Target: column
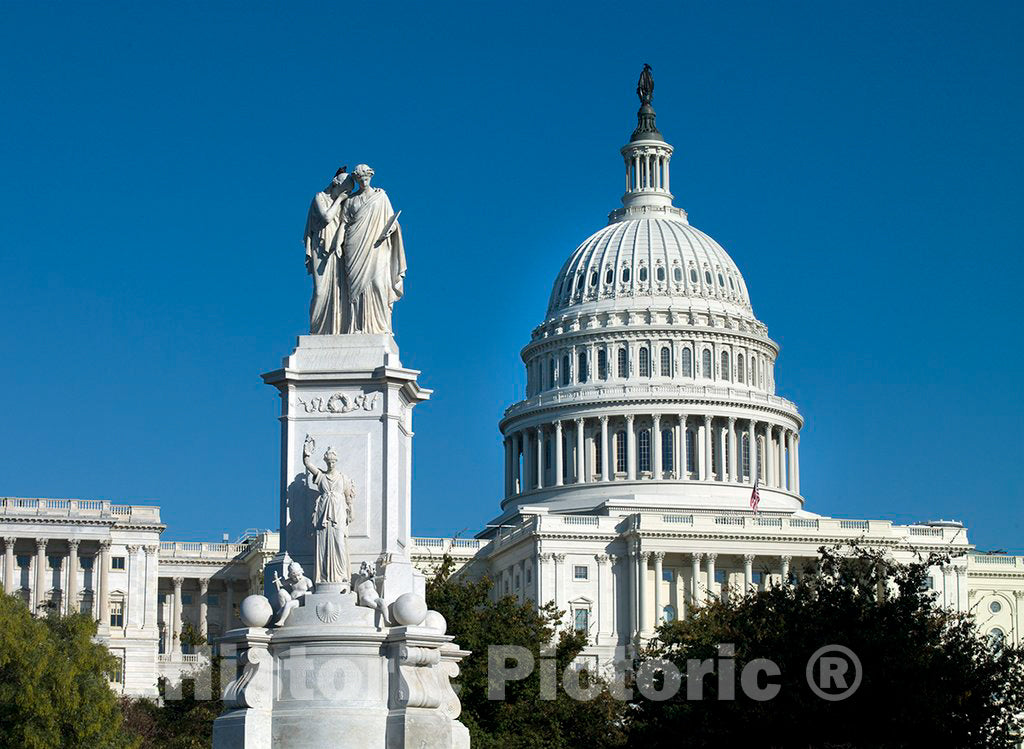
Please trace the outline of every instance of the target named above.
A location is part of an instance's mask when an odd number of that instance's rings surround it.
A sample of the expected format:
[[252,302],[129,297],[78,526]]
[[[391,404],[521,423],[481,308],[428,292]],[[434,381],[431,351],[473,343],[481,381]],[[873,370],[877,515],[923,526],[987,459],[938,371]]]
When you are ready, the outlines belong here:
[[523,451],[521,441],[521,433],[516,432],[512,434],[512,455],[513,459],[512,466],[512,494],[517,494],[522,492],[522,480],[520,474],[520,455]]
[[727,448],[727,427],[723,426],[716,435],[716,439],[718,442],[718,466],[716,466],[716,473],[721,476],[721,481],[728,481],[726,460]]
[[741,470],[741,462],[738,458],[737,448],[736,417],[728,417],[728,424],[729,456],[729,479],[737,484],[742,481]]
[[172,579],[173,585],[173,595],[171,625],[171,650],[170,655],[172,660],[181,661],[181,646],[180,642],[182,609],[181,602],[183,579],[182,577],[175,577]]
[[65,614],[69,615],[77,611],[77,588],[78,566],[78,555],[80,540],[72,538],[68,540],[69,552],[68,559],[67,584],[64,599],[64,608]]
[[200,593],[199,630],[200,635],[205,639],[208,634],[208,586],[209,580],[204,578],[199,579]]
[[595,644],[603,644],[603,636],[607,630],[606,623],[606,611],[608,607],[608,600],[605,593],[605,578],[607,574],[605,569],[609,559],[608,555],[598,553],[595,557],[597,573],[597,595],[595,615],[596,621],[596,633]]
[[46,553],[47,539],[36,539],[37,551],[35,563],[36,566],[33,585],[32,598],[32,612],[37,615],[40,614],[39,608],[44,604],[46,588]]
[[788,555],[780,556],[781,566],[781,580],[783,586],[789,586],[789,580],[790,566],[792,557]]
[[506,436],[504,440],[505,450],[505,497],[512,496],[512,436]]
[[609,417],[605,415],[599,417],[601,428],[601,480],[605,482],[610,481],[610,473],[609,469],[610,461],[609,455],[610,449],[609,441],[608,422]]
[[636,444],[634,428],[634,416],[630,413],[626,418],[627,463],[627,480],[635,480],[637,459],[636,452]]
[[795,483],[794,493],[800,494],[800,477],[799,454],[799,433],[794,431],[793,442],[794,455],[793,459],[794,467],[794,485]]
[[620,557],[612,554],[608,556],[607,604],[609,625],[606,630],[609,634],[609,639],[612,644],[617,644],[619,627],[615,569]]
[[639,620],[639,630],[642,635],[648,633],[650,628],[649,607],[648,578],[648,560],[651,555],[649,551],[642,551],[639,555],[639,566],[638,573],[639,577],[638,596]]
[[654,578],[655,576],[654,589],[655,626],[661,625],[663,619],[662,589],[663,587],[663,560],[666,553],[662,551],[653,552],[654,562]]
[[546,597],[543,581],[548,565],[552,558],[552,554],[548,553],[540,553],[537,555],[538,565],[535,574],[535,582],[537,593],[537,601],[538,605],[544,605],[551,599]]
[[535,472],[535,488],[539,489],[543,488],[543,473],[544,469],[543,456],[543,439],[544,435],[543,431],[543,427],[536,427]]
[[629,587],[628,598],[629,605],[627,616],[627,621],[628,627],[627,632],[630,637],[638,632],[638,574],[639,554],[634,545],[630,541],[629,545],[628,556]]
[[776,459],[777,463],[776,480],[776,486],[781,489],[786,489],[785,465],[784,461],[785,453],[785,429],[780,426],[776,449]]
[[157,557],[159,550],[159,545],[144,545],[145,570],[144,601],[141,628],[157,627],[157,620],[156,601],[158,601],[158,591],[159,583],[157,561]]
[[774,433],[774,426],[767,422],[766,427],[765,452],[766,486],[771,487],[775,485]]
[[666,157],[664,161],[664,188],[665,192],[670,192],[670,159]]
[[663,474],[662,461],[662,444],[660,422],[660,415],[655,414],[653,417],[652,436],[651,442],[653,453],[652,457],[653,479],[661,479]]
[[694,606],[699,606],[703,600],[703,596],[701,593],[701,586],[700,582],[702,553],[691,553],[691,604]]
[[564,585],[561,585],[564,572],[563,564],[567,555],[563,553],[558,554],[553,554],[552,557],[554,564],[554,598],[556,605],[561,606],[564,589]]
[[126,594],[124,604],[124,624],[126,628],[135,625],[137,617],[135,612],[141,592],[145,586],[145,580],[139,585],[139,573],[136,562],[136,556],[140,547],[136,545],[126,545],[126,571],[128,579]]
[[554,464],[554,470],[555,474],[554,481],[555,486],[563,486],[563,441],[562,420],[556,420],[555,425],[554,443],[555,441],[554,452],[555,459]]
[[795,484],[795,466],[794,455],[795,451],[794,444],[794,433],[790,430],[786,430],[786,436],[788,451],[787,474],[787,486],[788,490],[795,493],[796,489]]
[[687,414],[679,414],[678,446],[679,466],[677,474],[680,479],[689,479],[687,468],[687,449],[686,445],[687,425]]
[[719,597],[720,593],[716,588],[716,565],[717,553],[709,553],[707,556],[707,594],[709,599],[713,599]]
[[750,452],[750,482],[754,483],[759,475],[758,462],[757,437],[756,420],[750,420],[748,427],[748,436]]
[[16,541],[16,537],[4,537],[5,548],[4,559],[4,592],[9,595],[14,593],[15,589],[15,560],[14,549]]
[[576,440],[576,483],[587,483],[586,470],[586,461],[584,418],[578,418],[575,420]]
[[[109,607],[109,593],[110,541],[102,541],[100,544],[99,553],[94,559],[94,576],[98,574],[98,618],[101,627],[109,627],[110,620]],[[95,569],[98,563],[99,570]]]
[[233,589],[230,581],[225,579],[225,585],[223,609],[222,613],[223,619],[222,631],[225,633],[233,628]]
[[711,441],[713,437],[711,433],[712,419],[711,415],[704,415],[704,459],[702,465],[702,471],[701,480],[706,481],[714,480],[711,475],[712,470],[712,445]]
[[744,570],[745,586],[744,595],[750,592],[753,588],[753,573],[752,566],[755,556],[752,554],[746,554],[743,556],[744,564]]

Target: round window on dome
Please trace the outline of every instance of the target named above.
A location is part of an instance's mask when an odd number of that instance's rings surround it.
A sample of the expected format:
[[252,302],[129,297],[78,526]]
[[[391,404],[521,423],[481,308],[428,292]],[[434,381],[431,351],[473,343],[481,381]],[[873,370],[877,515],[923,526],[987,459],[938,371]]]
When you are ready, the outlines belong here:
[[709,286],[713,284],[712,276],[710,272],[711,271],[705,270],[705,274],[704,274],[706,282]]
[[621,277],[623,283],[628,283],[630,280],[630,269],[627,265],[627,267],[623,267]]
[[663,282],[665,279],[665,270],[663,266],[658,266],[656,270],[656,277],[659,282]]
[[646,282],[648,279],[648,271],[646,266],[641,266],[638,272],[640,282]]
[[690,273],[690,279],[692,283],[696,284],[698,280],[697,272],[696,270],[691,268]]

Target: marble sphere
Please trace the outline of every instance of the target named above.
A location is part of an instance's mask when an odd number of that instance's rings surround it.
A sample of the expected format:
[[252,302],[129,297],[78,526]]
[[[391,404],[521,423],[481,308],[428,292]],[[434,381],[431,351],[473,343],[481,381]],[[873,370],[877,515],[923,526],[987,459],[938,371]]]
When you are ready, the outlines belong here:
[[239,609],[239,615],[241,620],[248,627],[254,627],[258,628],[265,627],[274,614],[269,600],[265,597],[261,595],[248,595],[241,603]]
[[447,626],[446,620],[440,612],[433,610],[429,610],[424,621],[424,626],[434,630],[441,634],[445,634]]
[[392,619],[401,625],[414,626],[421,624],[427,616],[428,611],[425,599],[413,592],[403,594],[396,599],[391,606]]

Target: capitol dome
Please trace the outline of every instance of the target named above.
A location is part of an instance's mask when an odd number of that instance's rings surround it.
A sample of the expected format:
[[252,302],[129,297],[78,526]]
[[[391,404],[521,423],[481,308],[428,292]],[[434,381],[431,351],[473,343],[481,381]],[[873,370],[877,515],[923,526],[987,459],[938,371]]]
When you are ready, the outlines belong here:
[[799,431],[803,423],[795,404],[775,394],[775,365],[779,349],[753,311],[747,286],[735,262],[714,239],[690,225],[685,210],[674,206],[670,185],[671,147],[657,130],[650,91],[642,92],[637,130],[620,150],[626,168],[622,206],[608,214],[608,224],[583,241],[564,263],[555,280],[545,316],[522,351],[527,377],[526,397],[508,408],[499,426],[506,441],[505,513],[514,513],[527,506],[553,512],[612,514],[637,506],[712,512],[722,509],[750,512],[753,484],[758,483],[761,514],[790,514],[803,509],[799,486]]

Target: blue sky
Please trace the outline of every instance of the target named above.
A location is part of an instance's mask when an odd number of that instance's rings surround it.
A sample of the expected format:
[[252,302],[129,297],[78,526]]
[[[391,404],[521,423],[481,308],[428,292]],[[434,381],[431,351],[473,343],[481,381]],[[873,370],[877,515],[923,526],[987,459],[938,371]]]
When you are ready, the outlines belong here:
[[638,4],[381,4],[9,3],[1,27],[0,334],[4,427],[0,432],[0,494],[160,502],[171,539],[201,539],[277,523],[278,397],[258,376],[276,367],[307,324],[309,284],[302,262],[301,233],[309,200],[341,163],[370,162],[401,214],[411,270],[394,319],[403,358],[435,396],[416,411],[413,532],[429,536],[477,529],[496,512],[503,479],[497,419],[524,388],[519,351],[542,318],[551,284],[564,259],[620,203],[622,146],[635,124],[635,80],[644,61],[654,67],[659,127],[676,149],[671,173],[677,204],[731,253],[746,278],[756,312],[782,347],[777,370],[778,392],[796,402],[807,420],[801,443],[802,488],[814,512],[905,521],[953,517],[969,523],[976,544],[1024,551],[1021,293],[1023,6],[1015,3],[648,3]]

